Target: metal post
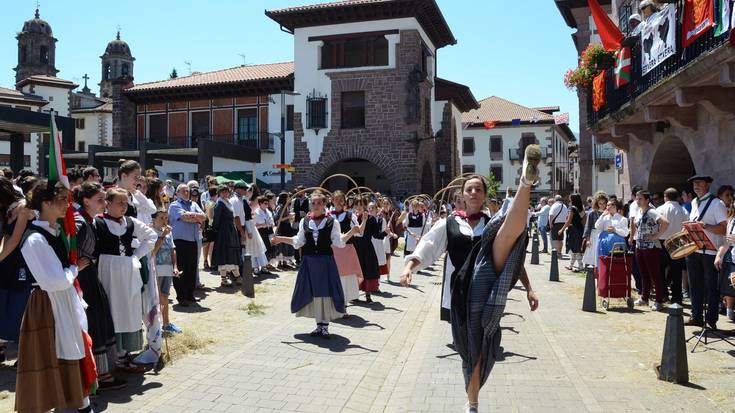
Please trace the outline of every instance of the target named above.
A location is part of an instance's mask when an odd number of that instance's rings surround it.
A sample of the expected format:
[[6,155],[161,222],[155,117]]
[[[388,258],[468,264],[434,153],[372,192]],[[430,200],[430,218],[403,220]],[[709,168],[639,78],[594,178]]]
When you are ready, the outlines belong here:
[[280,145],[280,161],[281,165],[280,174],[280,187],[281,191],[285,191],[285,177],[286,171],[283,167],[286,162],[285,159],[285,140],[286,118],[286,108],[285,97],[286,95],[284,89],[281,92],[281,112]]
[[550,274],[549,281],[559,281],[558,257],[558,252],[555,250],[557,249],[552,249],[551,258]]
[[537,265],[540,263],[539,260],[539,242],[538,231],[536,230],[533,235],[532,242],[531,259],[530,263],[533,265]]
[[678,304],[674,304],[669,309],[669,314],[666,321],[664,341],[661,361],[661,365],[658,370],[658,378],[665,381],[677,383],[685,383],[689,381],[688,372],[688,366],[683,315],[683,307]]
[[588,312],[596,312],[596,304],[597,300],[596,295],[595,276],[593,267],[588,267],[586,277],[584,294],[583,299],[582,310]]

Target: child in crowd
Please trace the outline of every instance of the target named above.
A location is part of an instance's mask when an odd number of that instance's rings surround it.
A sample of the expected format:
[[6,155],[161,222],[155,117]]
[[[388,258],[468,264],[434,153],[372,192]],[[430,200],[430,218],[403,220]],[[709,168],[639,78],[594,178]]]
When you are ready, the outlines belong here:
[[168,221],[168,212],[163,209],[158,209],[152,216],[152,226],[158,237],[154,247],[156,276],[158,280],[163,327],[164,333],[181,333],[184,331],[169,321],[169,297],[173,278],[179,276],[179,271],[176,264],[176,252],[175,247],[171,233],[171,227],[167,225]]

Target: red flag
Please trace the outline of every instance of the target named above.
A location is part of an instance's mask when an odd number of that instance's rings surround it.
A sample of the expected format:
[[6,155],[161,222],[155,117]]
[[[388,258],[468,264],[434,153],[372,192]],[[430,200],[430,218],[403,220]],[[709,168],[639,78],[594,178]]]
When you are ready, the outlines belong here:
[[714,10],[712,0],[685,0],[682,31],[682,47],[687,47],[693,43],[697,38],[709,30],[714,26]]
[[499,121],[484,121],[483,124],[485,129],[491,129],[495,127]]
[[604,106],[606,102],[605,79],[605,71],[602,71],[594,78],[593,83],[593,108],[596,113]]
[[608,15],[600,5],[597,0],[588,0],[589,7],[603,45],[607,50],[612,51],[618,50],[621,46],[624,36],[615,23],[610,19]]

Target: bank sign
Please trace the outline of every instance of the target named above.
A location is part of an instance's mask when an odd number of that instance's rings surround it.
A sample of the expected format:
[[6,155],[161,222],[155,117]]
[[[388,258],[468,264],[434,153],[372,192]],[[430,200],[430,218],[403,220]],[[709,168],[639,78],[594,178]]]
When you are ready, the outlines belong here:
[[668,4],[659,11],[650,16],[647,21],[641,24],[643,27],[641,31],[641,57],[642,61],[641,66],[643,75],[645,75],[676,52],[676,8],[674,4]]

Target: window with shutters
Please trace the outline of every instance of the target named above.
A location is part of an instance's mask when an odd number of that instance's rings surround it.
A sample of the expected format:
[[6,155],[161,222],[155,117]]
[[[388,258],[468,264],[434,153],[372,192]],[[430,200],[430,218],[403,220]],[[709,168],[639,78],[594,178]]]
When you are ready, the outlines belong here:
[[311,96],[307,98],[306,103],[307,114],[306,112],[307,124],[307,129],[315,129],[317,130],[327,128],[327,97]]
[[502,182],[503,180],[503,168],[502,164],[499,164],[495,165],[491,165],[490,169],[490,173],[495,179],[496,180]]
[[496,135],[490,136],[490,156],[491,160],[503,160],[502,141],[502,136]]
[[352,91],[350,92],[342,92],[341,97],[342,110],[341,117],[341,129],[356,129],[365,127],[365,91]]
[[323,40],[323,45],[321,48],[321,69],[349,68],[353,67],[372,66],[388,66],[388,41],[383,34],[377,36],[373,36],[327,40]]
[[294,105],[287,105],[286,107],[287,111],[286,116],[286,127],[285,127],[287,131],[292,131],[294,127]]
[[464,139],[463,137],[462,152],[463,156],[470,156],[474,155],[475,149],[475,145],[474,138],[472,137],[465,137]]
[[475,171],[475,165],[463,165],[462,168],[462,172],[463,174],[468,173],[474,173]]

